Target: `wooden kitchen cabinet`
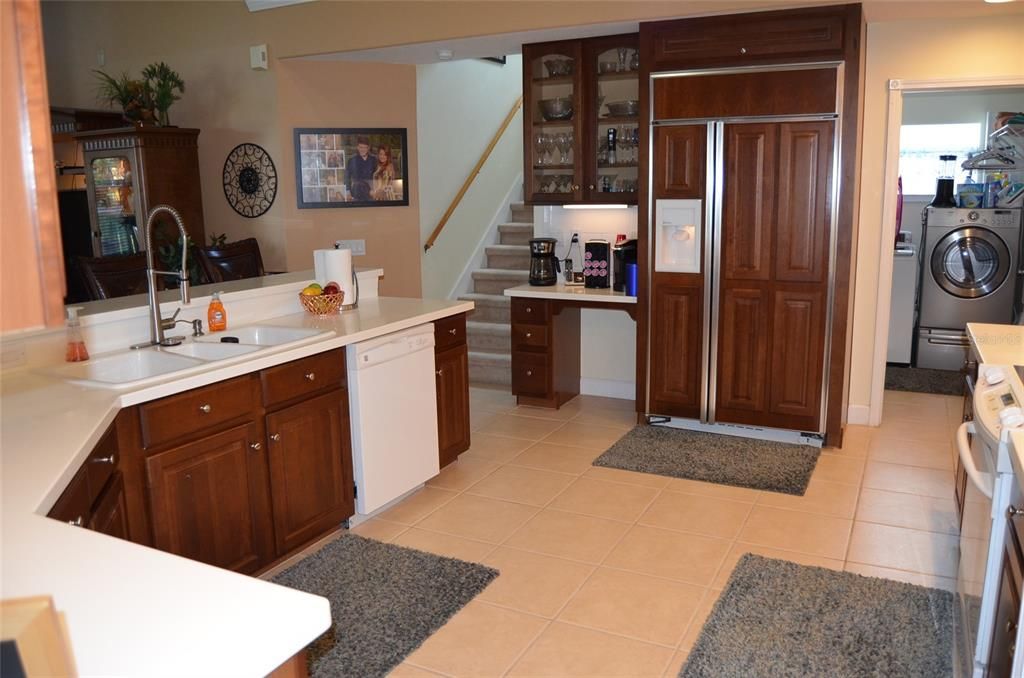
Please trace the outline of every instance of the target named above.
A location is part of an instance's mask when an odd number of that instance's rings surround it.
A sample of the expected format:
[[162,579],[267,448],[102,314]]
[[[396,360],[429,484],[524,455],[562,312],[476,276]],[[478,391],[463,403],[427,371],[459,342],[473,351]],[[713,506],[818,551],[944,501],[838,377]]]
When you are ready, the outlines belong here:
[[458,459],[459,454],[469,449],[471,443],[470,424],[468,349],[466,341],[466,314],[458,314],[434,322],[435,336],[436,401],[438,422],[439,464],[441,468]]
[[129,539],[128,515],[122,474],[118,472],[97,500],[95,507],[87,524],[89,529],[122,539]]
[[279,557],[335,528],[354,513],[352,458],[347,393],[340,388],[267,415],[266,424],[276,552]]
[[580,366],[580,308],[542,299],[512,298],[511,303],[512,332],[512,350],[511,373],[512,391],[520,404],[556,408],[579,394]]
[[[606,203],[637,203],[640,125],[638,105],[639,99],[638,34],[626,34],[585,39],[523,45],[524,137],[524,173],[527,202],[538,204]],[[542,101],[562,98],[571,101],[572,115],[566,119],[556,119],[545,113]],[[632,111],[613,115],[608,105],[627,101],[636,103]],[[616,129],[617,142],[609,155],[607,131]],[[571,71],[566,75],[558,67],[567,61],[571,62]]]
[[235,571],[250,573],[272,559],[273,537],[262,427],[254,422],[250,422],[149,456],[145,461],[150,498],[154,545],[162,550]]
[[127,537],[126,523],[120,522],[125,520],[123,482],[118,467],[120,460],[116,424],[112,424],[105,432],[96,446],[89,454],[48,514],[48,516],[76,526],[80,526],[121,537]]

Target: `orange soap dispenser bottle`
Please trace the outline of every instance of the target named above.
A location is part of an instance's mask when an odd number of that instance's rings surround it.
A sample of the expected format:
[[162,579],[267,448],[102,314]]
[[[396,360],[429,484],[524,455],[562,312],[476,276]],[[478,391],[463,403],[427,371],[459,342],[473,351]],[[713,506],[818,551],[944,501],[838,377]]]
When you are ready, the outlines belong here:
[[227,316],[226,311],[220,299],[220,292],[214,292],[208,308],[208,327],[211,332],[223,331],[227,329]]

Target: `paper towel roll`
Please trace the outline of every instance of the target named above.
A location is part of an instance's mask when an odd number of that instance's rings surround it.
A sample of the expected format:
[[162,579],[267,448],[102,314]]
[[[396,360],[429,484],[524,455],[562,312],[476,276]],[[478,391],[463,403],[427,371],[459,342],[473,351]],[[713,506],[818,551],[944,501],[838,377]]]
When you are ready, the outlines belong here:
[[354,281],[352,258],[352,252],[348,249],[322,249],[314,251],[314,274],[316,281],[322,286],[332,281],[338,283],[345,294],[344,299],[345,308],[356,302],[358,296],[355,288]]

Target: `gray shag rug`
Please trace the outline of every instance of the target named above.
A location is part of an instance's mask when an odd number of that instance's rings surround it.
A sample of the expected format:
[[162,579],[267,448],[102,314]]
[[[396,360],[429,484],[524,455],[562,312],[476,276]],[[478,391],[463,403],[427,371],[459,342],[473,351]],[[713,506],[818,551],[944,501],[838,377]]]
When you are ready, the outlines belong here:
[[679,676],[685,678],[828,676],[832,678],[901,677],[941,678],[952,675],[954,598],[951,592],[747,554],[742,558],[713,609]]
[[350,534],[345,534],[319,551],[274,577],[275,583],[329,598],[333,627],[308,647],[310,675],[323,678],[385,676],[488,585],[499,573],[489,567],[388,544]]
[[886,366],[885,381],[885,389],[890,390],[957,396],[963,395],[965,384],[962,372],[933,369],[893,366]]
[[803,495],[821,451],[815,447],[664,427],[647,425],[635,427],[595,460],[592,465],[797,495]]

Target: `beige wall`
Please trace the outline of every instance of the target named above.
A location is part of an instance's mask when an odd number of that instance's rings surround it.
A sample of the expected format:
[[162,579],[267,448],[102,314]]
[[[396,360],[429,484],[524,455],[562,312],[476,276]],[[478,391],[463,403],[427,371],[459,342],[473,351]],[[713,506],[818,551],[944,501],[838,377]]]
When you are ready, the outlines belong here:
[[[285,146],[280,154],[280,164],[285,170],[278,197],[278,206],[286,241],[286,263],[289,271],[312,267],[312,249],[331,247],[335,239],[366,239],[366,255],[356,259],[356,266],[379,266],[386,270],[379,289],[382,295],[419,297],[421,288],[416,140],[416,70],[410,65],[305,61],[290,61],[277,63],[278,134]],[[408,129],[409,206],[394,207],[323,209],[298,209],[296,205],[295,166],[292,130],[297,127],[403,127]]]
[[869,24],[867,32],[863,147],[861,178],[860,217],[854,312],[850,403],[852,407],[869,405],[875,334],[875,321],[883,192],[884,150],[889,93],[887,83],[889,79],[908,79],[989,78],[999,76],[1024,77],[1024,60],[1021,56],[1024,42],[1024,18],[1011,17],[921,21],[904,21]]

